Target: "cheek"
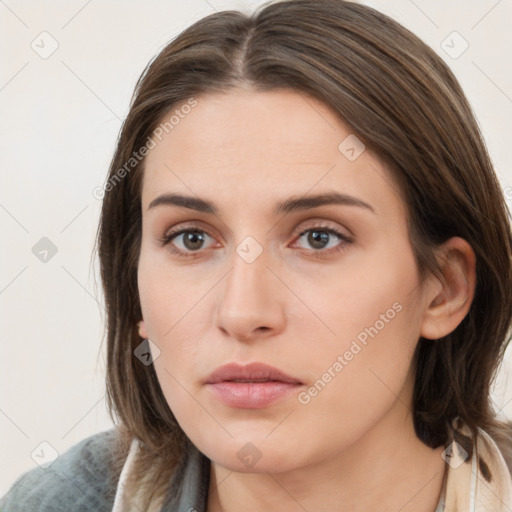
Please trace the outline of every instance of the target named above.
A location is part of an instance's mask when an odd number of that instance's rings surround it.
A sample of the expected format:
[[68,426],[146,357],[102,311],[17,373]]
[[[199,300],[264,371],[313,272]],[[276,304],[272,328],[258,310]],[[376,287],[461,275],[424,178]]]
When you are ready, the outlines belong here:
[[195,363],[205,358],[204,347],[199,341],[205,337],[205,330],[208,325],[207,319],[212,316],[205,309],[209,305],[207,294],[211,284],[207,279],[198,279],[198,272],[182,271],[176,266],[171,270],[166,254],[154,253],[143,248],[139,259],[138,282],[140,303],[149,338],[159,349],[159,356],[154,359],[155,370],[166,399],[172,408],[172,401],[178,399],[185,388],[190,389],[190,382],[194,377]]
[[194,273],[180,272],[179,268],[172,270],[165,256],[165,251],[153,251],[145,248],[143,243],[139,260],[138,273],[138,286],[139,296],[142,312],[150,339],[161,343],[173,334],[175,327],[186,314],[193,309],[194,305],[199,300],[196,296],[198,287],[189,276]]
[[[369,431],[385,417],[393,418],[392,410],[403,420],[410,412],[410,401],[413,383],[411,371],[411,363],[417,338],[416,334],[409,324],[415,321],[415,308],[403,295],[400,300],[392,304],[384,300],[385,308],[380,307],[380,299],[366,305],[370,310],[363,314],[357,309],[360,326],[354,326],[350,334],[344,334],[342,319],[337,325],[338,336],[335,342],[311,348],[310,357],[304,357],[303,364],[311,367],[309,387],[297,397],[298,405],[294,413],[294,424],[300,426],[290,434],[299,437],[305,432],[321,433],[322,437],[332,441],[326,444],[318,440],[327,456],[334,449],[346,449]],[[349,317],[352,311],[347,310],[345,314]],[[378,318],[383,312],[385,320]]]
[[387,258],[380,254],[379,264],[365,264],[363,272],[347,272],[342,279],[326,288],[322,301],[323,307],[321,317],[333,332],[324,336],[324,341],[310,348],[310,355],[315,354],[315,358],[303,358],[303,364],[311,369],[309,373],[311,386],[302,397],[302,403],[317,409],[320,417],[325,414],[343,421],[350,419],[351,428],[362,428],[365,423],[370,424],[393,403],[406,385],[414,352],[419,336],[421,312],[421,300],[415,261],[408,254],[400,259]]
[[364,346],[372,340],[388,339],[387,347],[397,346],[405,347],[416,341],[419,333],[419,315],[421,307],[419,277],[415,260],[411,249],[404,239],[395,236],[396,244],[382,243],[372,251],[358,252],[357,256],[346,259],[331,276],[325,275],[316,283],[299,279],[295,281],[295,290],[298,295],[305,298],[313,311],[317,312],[319,321],[315,321],[317,329],[322,329],[324,333],[322,346],[327,350],[338,354],[350,349],[351,342],[357,339]]

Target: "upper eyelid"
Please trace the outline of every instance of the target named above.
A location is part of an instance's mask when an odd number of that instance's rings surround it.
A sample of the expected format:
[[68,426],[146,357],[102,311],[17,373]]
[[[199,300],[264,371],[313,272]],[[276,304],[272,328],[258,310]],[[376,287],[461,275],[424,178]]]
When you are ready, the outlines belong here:
[[[344,230],[350,233],[350,231],[346,226],[339,227],[339,222],[328,220],[315,219],[311,220],[307,220],[299,223],[302,227],[298,228],[294,228],[293,232],[297,232],[317,227],[330,228],[337,230]],[[208,227],[203,227],[202,221],[198,220],[191,221],[183,221],[172,227],[167,229],[164,233],[177,232],[183,230],[196,230],[205,231],[208,235],[210,231],[216,232],[215,227],[213,230]],[[314,223],[308,226],[308,222]]]
[[198,221],[193,221],[192,220],[193,224],[189,224],[185,222],[182,226],[180,223],[177,227],[175,226],[166,230],[164,233],[164,237],[180,234],[184,231],[198,231],[206,233],[208,236],[213,237],[210,233],[210,229],[202,227],[200,223],[195,224]]

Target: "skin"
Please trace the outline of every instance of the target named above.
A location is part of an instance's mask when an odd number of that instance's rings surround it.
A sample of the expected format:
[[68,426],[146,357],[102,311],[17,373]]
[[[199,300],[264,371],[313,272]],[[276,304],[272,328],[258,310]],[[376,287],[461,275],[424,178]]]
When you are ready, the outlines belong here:
[[[337,147],[352,131],[326,105],[306,95],[284,89],[264,93],[235,88],[227,93],[206,94],[197,98],[198,104],[146,156],[142,191],[143,231],[138,277],[143,320],[139,334],[150,339],[161,351],[153,363],[167,402],[187,436],[212,461],[207,512],[279,510],[284,512],[389,510],[405,512],[433,512],[438,500],[446,467],[441,448],[432,450],[415,436],[411,415],[414,374],[411,361],[419,336],[434,339],[453,331],[468,312],[475,286],[475,256],[470,246],[460,238],[452,238],[437,250],[446,280],[442,282],[432,277],[421,283],[408,236],[405,205],[387,167],[368,148],[352,162]],[[231,408],[218,400],[203,381],[215,368],[232,361],[241,362],[263,361],[304,382],[298,390],[264,409]],[[365,328],[373,325],[394,303],[402,308],[306,405],[297,398],[313,386]],[[274,202],[329,191],[344,192],[369,204],[375,210],[352,205],[334,204],[273,216]],[[214,201],[219,213],[215,215],[173,205],[148,206],[155,198],[170,191]],[[203,230],[204,241],[188,242],[182,234],[163,247],[158,241],[175,226]],[[235,251],[247,236],[253,237],[264,251],[250,264]],[[352,240],[349,244],[330,234],[318,244],[303,230],[335,229]],[[262,457],[250,468],[236,454],[250,441]],[[170,251],[170,245],[192,256],[180,257]]]

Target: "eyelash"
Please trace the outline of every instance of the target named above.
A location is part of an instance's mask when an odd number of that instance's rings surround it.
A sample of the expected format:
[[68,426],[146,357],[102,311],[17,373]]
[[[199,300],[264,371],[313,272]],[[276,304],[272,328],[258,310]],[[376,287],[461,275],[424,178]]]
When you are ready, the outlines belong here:
[[[324,225],[320,225],[316,226],[311,226],[301,231],[297,236],[298,239],[310,231],[318,231],[327,233],[339,238],[342,243],[334,248],[327,250],[320,249],[316,250],[312,249],[311,254],[319,258],[325,257],[337,253],[341,252],[347,249],[347,245],[353,244],[353,240],[335,229]],[[179,228],[173,231],[167,233],[159,240],[159,244],[163,247],[169,245],[169,249],[172,253],[184,258],[190,258],[197,257],[201,250],[185,252],[180,249],[178,249],[171,244],[172,240],[182,234],[191,232],[205,234],[212,238],[213,238],[207,231],[200,229],[196,226],[187,226],[184,228]]]

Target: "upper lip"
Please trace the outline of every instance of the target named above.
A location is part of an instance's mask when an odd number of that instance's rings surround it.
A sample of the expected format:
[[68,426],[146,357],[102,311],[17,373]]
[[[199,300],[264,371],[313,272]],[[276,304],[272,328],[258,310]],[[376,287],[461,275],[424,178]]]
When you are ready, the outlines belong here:
[[237,363],[231,363],[218,367],[206,380],[206,384],[211,384],[226,381],[242,380],[247,382],[256,381],[279,381],[287,383],[302,384],[299,380],[288,375],[278,369],[263,363],[254,362],[246,365],[242,365]]

